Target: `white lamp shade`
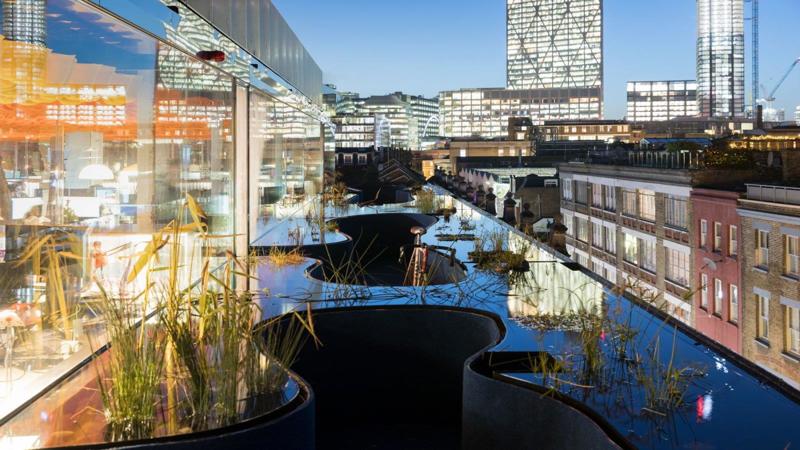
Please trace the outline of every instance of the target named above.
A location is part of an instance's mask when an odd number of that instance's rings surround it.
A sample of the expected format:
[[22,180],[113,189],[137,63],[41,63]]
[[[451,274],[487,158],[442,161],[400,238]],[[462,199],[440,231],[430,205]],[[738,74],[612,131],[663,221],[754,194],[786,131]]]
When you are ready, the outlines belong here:
[[111,169],[107,166],[103,164],[90,164],[83,168],[79,173],[78,178],[83,180],[102,181],[114,180],[114,175]]

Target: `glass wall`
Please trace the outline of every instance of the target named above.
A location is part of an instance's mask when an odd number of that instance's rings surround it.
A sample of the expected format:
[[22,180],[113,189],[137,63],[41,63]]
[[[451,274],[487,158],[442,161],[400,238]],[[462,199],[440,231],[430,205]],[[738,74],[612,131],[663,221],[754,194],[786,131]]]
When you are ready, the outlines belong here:
[[[173,46],[151,36],[80,0],[0,0],[0,266],[0,419],[87,357],[104,340],[96,332],[101,329],[103,291],[116,300],[132,302],[144,286],[144,275],[131,276],[134,263],[154,234],[177,218],[187,196],[194,197],[205,212],[203,220],[210,234],[231,237],[260,219],[288,216],[278,206],[292,210],[323,190],[324,140],[319,120],[254,89],[237,99],[235,77],[247,76],[249,64],[243,59],[208,64]],[[234,238],[200,241],[187,234],[182,249],[182,283],[190,283],[200,266],[189,263],[207,251],[221,263]],[[165,37],[186,49],[194,31],[210,26],[187,14]],[[237,142],[250,157],[249,200],[235,192]],[[249,136],[237,136],[234,115],[238,100],[241,111],[249,111]],[[247,209],[251,224],[234,224],[237,210]]]

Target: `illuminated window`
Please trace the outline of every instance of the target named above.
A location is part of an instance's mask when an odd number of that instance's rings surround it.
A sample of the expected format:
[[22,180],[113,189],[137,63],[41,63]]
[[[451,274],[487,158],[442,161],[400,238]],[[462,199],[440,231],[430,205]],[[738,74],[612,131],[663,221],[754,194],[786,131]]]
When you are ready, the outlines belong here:
[[731,284],[729,287],[729,299],[728,320],[733,323],[738,323],[739,317],[739,311],[738,288],[736,285]]
[[785,351],[796,355],[800,355],[800,308],[787,305],[785,307]]
[[768,268],[769,254],[768,240],[769,236],[768,232],[764,230],[755,230],[755,266],[766,269]]
[[626,189],[623,189],[623,214],[633,217],[637,216],[637,195],[635,191]]
[[784,274],[794,277],[800,276],[800,248],[799,250],[800,239],[796,236],[784,235]]
[[708,278],[707,274],[701,274],[701,308],[708,310]]
[[644,220],[651,222],[654,222],[656,217],[655,202],[655,194],[653,191],[643,190],[638,190],[639,206],[639,217]]
[[737,226],[731,225],[729,228],[728,251],[729,256],[736,256],[738,253],[738,231]]
[[592,206],[599,208],[603,208],[603,187],[601,184],[591,183],[592,197]]
[[669,195],[665,197],[665,221],[667,225],[684,230],[687,226],[687,202],[685,198]]
[[722,307],[724,298],[723,285],[721,280],[715,278],[714,283],[714,314],[720,316],[722,315]]
[[646,270],[655,274],[656,270],[656,241],[644,240],[640,239],[641,263],[641,267]]
[[612,186],[604,186],[604,204],[605,210],[610,211],[616,211],[616,188]]
[[689,255],[681,251],[670,248],[665,248],[666,254],[666,279],[674,283],[684,287],[689,287]]
[[624,234],[624,260],[632,264],[638,265],[639,256],[638,245],[638,239],[634,236],[628,234]]
[[704,248],[707,246],[708,226],[708,222],[704,219],[703,218],[700,222],[700,246]]
[[757,337],[765,341],[769,339],[769,298],[766,297],[759,294],[755,294],[758,311],[757,324]]
[[713,237],[713,252],[720,252],[722,243],[722,224],[718,222],[714,222]]

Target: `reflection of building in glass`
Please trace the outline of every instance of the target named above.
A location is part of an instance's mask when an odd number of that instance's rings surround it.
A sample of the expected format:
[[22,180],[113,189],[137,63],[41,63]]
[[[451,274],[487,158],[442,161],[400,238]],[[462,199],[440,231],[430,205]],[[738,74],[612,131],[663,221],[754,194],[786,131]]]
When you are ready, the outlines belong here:
[[626,117],[628,121],[634,122],[668,121],[679,117],[698,116],[697,103],[697,82],[684,80],[676,81],[628,81],[627,86],[627,112]]
[[744,25],[744,0],[697,0],[697,13],[698,34],[697,43],[697,73],[699,110],[701,115],[707,117],[741,117],[744,112],[744,74],[745,70]]
[[47,34],[45,18],[45,14],[46,0],[2,0],[2,35],[9,40],[27,43],[42,47],[46,47],[46,40]]

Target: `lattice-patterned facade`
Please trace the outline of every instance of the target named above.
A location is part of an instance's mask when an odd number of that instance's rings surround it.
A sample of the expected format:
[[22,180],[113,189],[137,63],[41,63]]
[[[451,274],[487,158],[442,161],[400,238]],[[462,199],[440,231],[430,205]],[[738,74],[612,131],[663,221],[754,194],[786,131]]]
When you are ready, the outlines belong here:
[[602,34],[602,0],[507,0],[507,88],[512,89],[543,89],[602,88],[603,71]]

